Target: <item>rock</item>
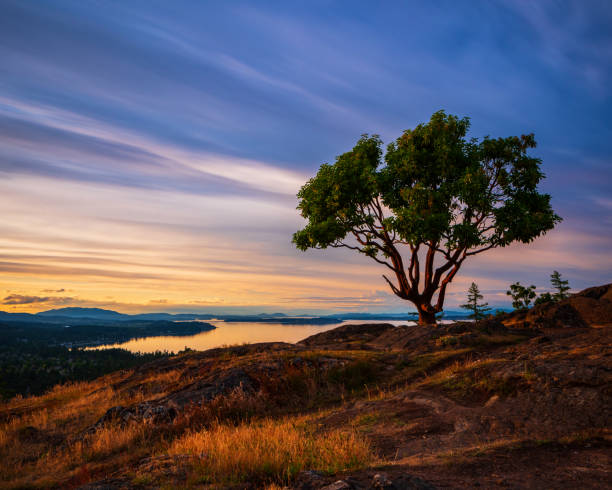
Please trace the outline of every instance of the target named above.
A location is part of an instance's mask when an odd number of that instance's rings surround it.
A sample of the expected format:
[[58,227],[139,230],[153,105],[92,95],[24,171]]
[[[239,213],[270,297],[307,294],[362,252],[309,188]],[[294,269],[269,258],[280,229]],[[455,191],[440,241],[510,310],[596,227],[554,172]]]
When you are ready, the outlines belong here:
[[439,334],[437,326],[426,326],[407,325],[395,327],[392,329],[388,329],[367,344],[372,348],[379,349],[399,350],[404,349],[411,349],[415,347],[425,345],[425,342],[434,335]]
[[141,418],[145,421],[153,423],[169,423],[173,421],[179,413],[176,408],[172,406],[162,405],[156,406],[147,406],[144,410]]
[[[351,324],[343,325],[334,329],[319,333],[311,336],[298,342],[298,345],[310,347],[336,347],[340,344],[343,344],[355,339],[361,345],[378,337],[385,332],[397,328],[390,324],[382,323],[384,324]],[[359,347],[353,344],[353,348],[359,348]]]
[[225,395],[238,389],[248,393],[254,393],[256,389],[256,382],[252,379],[240,368],[233,368],[222,372],[220,376],[213,373],[204,379],[200,379],[154,402],[148,402],[128,407],[116,406],[111,408],[93,425],[85,431],[83,435],[94,432],[104,425],[113,422],[123,425],[135,422],[144,422],[154,424],[168,424],[173,422],[181,409],[188,405],[206,403],[221,395]]
[[388,477],[384,474],[375,474],[372,480],[372,487],[375,488],[392,488],[392,481],[388,479]]
[[294,483],[292,487],[295,490],[312,490],[320,487],[323,478],[323,474],[317,471],[309,470],[307,471],[303,471],[298,474]]
[[494,395],[489,398],[489,400],[485,403],[485,407],[489,408],[499,401],[500,398],[499,395]]
[[338,480],[338,481],[320,488],[320,490],[349,490],[352,488],[350,484],[343,480]]
[[171,403],[175,406],[181,408],[190,404],[201,404],[212,400],[218,396],[227,394],[237,389],[239,389],[246,393],[254,393],[258,387],[256,381],[246,374],[244,370],[240,368],[231,368],[218,374],[214,372],[205,377],[185,386],[179,390],[173,392],[158,401],[162,404],[166,404]]
[[104,426],[110,423],[117,423],[122,426],[126,425],[133,422],[143,422],[155,424],[165,424],[170,423],[175,419],[178,414],[178,410],[173,405],[156,405],[149,403],[142,403],[131,407],[116,406],[111,408],[94,424],[83,432],[82,436],[93,433]]
[[586,328],[592,325],[612,325],[612,283],[596,287],[589,288],[558,302],[549,302],[535,306],[529,310],[513,312],[503,318],[505,324],[515,326],[519,325],[528,328]]

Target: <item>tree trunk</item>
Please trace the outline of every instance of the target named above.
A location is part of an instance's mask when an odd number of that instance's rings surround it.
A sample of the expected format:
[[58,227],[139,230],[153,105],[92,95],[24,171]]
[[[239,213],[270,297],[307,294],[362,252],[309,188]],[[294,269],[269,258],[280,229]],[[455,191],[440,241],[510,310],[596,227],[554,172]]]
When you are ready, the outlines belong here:
[[426,309],[424,305],[417,305],[417,308],[419,315],[418,325],[435,325],[436,323],[435,313],[432,312]]

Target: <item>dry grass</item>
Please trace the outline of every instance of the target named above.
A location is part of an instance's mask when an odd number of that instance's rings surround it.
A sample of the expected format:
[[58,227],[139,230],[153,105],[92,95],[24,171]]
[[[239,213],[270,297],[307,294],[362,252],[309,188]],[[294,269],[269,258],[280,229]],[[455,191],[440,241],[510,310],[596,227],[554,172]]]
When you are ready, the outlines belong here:
[[[372,458],[367,443],[351,430],[318,434],[309,429],[304,418],[256,421],[262,415],[270,416],[270,395],[286,399],[286,388],[276,393],[248,395],[238,390],[216,399],[203,406],[185,410],[172,426],[163,429],[147,424],[109,425],[84,436],[83,431],[92,425],[110,408],[118,405],[132,406],[190,381],[179,369],[161,373],[147,373],[143,376],[128,372],[116,373],[94,381],[58,386],[42,396],[14,399],[0,405],[0,488],[76,486],[100,478],[120,468],[129,468],[145,457],[170,451],[174,454],[187,452],[199,455],[203,452],[209,455],[191,469],[188,478],[191,482],[226,480],[230,474],[237,481],[257,479],[263,485],[285,484],[300,470],[310,468],[330,472],[362,466]],[[212,427],[211,430],[193,433],[193,428]],[[224,426],[215,420],[225,420]],[[304,371],[296,374],[304,377]]]
[[[241,485],[253,481],[258,488],[277,489],[289,484],[300,471],[311,469],[329,473],[366,467],[377,461],[366,439],[368,434],[391,422],[375,410],[358,414],[326,431],[315,422],[322,418],[321,409],[334,413],[342,411],[344,400],[388,400],[407,390],[425,388],[470,397],[503,389],[492,375],[501,359],[471,360],[472,347],[453,348],[445,347],[441,350],[414,355],[365,351],[236,352],[224,351],[210,355],[185,354],[174,364],[161,364],[155,369],[118,372],[94,381],[60,386],[42,396],[16,399],[0,404],[0,488],[46,487],[74,487],[119,472],[137,486],[167,485],[171,488],[212,483]],[[129,407],[148,400],[154,400],[188,385],[199,378],[237,367],[244,368],[255,381],[256,394],[239,388],[202,404],[195,403],[182,408],[172,424],[133,423],[126,425],[108,425],[91,434],[81,435],[110,408],[119,405]],[[159,464],[172,459],[178,471],[170,472]],[[142,468],[142,460],[154,460],[151,467]],[[250,369],[254,365],[276,369]]]
[[494,394],[505,396],[510,396],[527,381],[523,379],[502,378],[495,375],[492,368],[497,365],[506,362],[502,359],[491,359],[458,361],[422,380],[418,385],[422,387],[437,388],[442,389],[448,397],[463,401],[476,400],[489,397]]
[[425,378],[421,384],[437,384],[443,381],[456,377],[457,374],[463,373],[485,368],[491,365],[506,362],[502,359],[487,359],[479,360],[465,359],[467,360],[457,361]]
[[[132,373],[128,371],[100,378],[94,381],[58,385],[44,395],[31,397],[16,397],[0,405],[0,487],[11,485],[18,487],[33,485],[43,486],[70,478],[79,467],[89,462],[115,455],[125,449],[140,446],[145,436],[142,427],[134,426],[123,428],[105,428],[92,435],[80,438],[75,437],[83,430],[94,423],[112,406],[137,404],[145,400],[148,394],[141,390],[129,390],[115,391],[110,385],[128,378]],[[178,376],[180,372],[172,371],[148,378],[145,392],[163,393]]]
[[271,484],[287,484],[301,471],[308,469],[319,470],[330,474],[343,470],[360,468],[371,462],[373,457],[367,441],[351,430],[336,430],[323,433],[314,431],[309,426],[306,419],[265,420],[243,424],[238,426],[216,425],[207,430],[188,433],[174,441],[170,447],[169,453],[176,455],[185,453],[198,456],[199,462],[196,469],[202,481],[221,482],[229,480],[235,482],[254,481]]

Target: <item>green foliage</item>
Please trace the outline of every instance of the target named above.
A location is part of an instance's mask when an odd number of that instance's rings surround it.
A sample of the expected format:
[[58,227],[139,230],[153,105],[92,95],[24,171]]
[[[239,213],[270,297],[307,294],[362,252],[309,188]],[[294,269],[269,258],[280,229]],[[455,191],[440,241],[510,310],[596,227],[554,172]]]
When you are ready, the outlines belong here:
[[566,292],[570,290],[569,281],[561,279],[561,274],[555,270],[551,275],[551,283],[552,287],[558,291],[553,295],[556,301],[558,301],[566,298],[569,296]]
[[[308,224],[292,236],[297,249],[337,247],[349,248],[365,255],[384,265],[394,273],[396,282],[384,277],[395,294],[415,303],[422,319],[433,320],[435,313],[442,311],[445,290],[466,258],[496,247],[504,247],[515,241],[527,243],[551,229],[562,219],[552,211],[549,194],[538,193],[538,184],[544,176],[540,168],[541,160],[526,153],[537,145],[532,134],[502,138],[467,139],[470,120],[437,111],[428,122],[406,131],[383,152],[381,139],[376,135],[362,135],[353,149],[337,157],[335,163],[322,165],[317,174],[300,189],[298,208]],[[400,251],[402,247],[409,247],[409,263],[404,264]],[[428,253],[423,268],[419,266],[419,251]],[[443,259],[442,265],[434,269],[436,253]],[[432,299],[436,293],[438,298],[434,306]]]
[[538,296],[533,304],[537,305],[543,304],[551,302],[555,302],[555,298],[554,297],[551,293],[547,292],[544,293],[542,293],[539,297]]
[[553,288],[557,290],[555,293],[546,292],[540,295],[535,301],[535,305],[543,304],[549,302],[557,302],[566,298],[570,296],[566,292],[570,290],[569,281],[561,279],[561,275],[558,271],[554,271],[551,275],[551,283]]
[[[108,342],[134,335],[131,330],[135,331],[136,335],[142,335],[143,328],[135,327],[85,326],[66,328],[62,325],[44,324],[29,322],[0,322],[0,398],[10,398],[18,394],[25,395],[40,395],[57,384],[73,381],[91,380],[108,373],[119,370],[132,368],[163,357],[167,357],[168,353],[137,354],[121,349],[86,350],[82,346],[99,344],[101,340]],[[70,344],[80,346],[70,348]]]
[[86,350],[76,348],[70,349],[63,346],[49,346],[38,342],[22,343],[0,345],[0,398],[10,398],[18,394],[25,395],[40,395],[57,384],[75,381],[92,380],[100,376],[119,370],[133,368],[163,357],[168,357],[167,353],[158,352],[150,354],[132,353],[122,349]]
[[523,286],[518,282],[510,285],[510,290],[507,291],[506,294],[512,296],[512,304],[513,308],[518,309],[528,309],[536,296],[535,290],[536,286],[532,285],[527,287]]
[[480,292],[478,287],[476,283],[472,282],[470,287],[468,290],[468,300],[466,304],[460,305],[461,308],[471,311],[470,318],[477,320],[481,319],[485,317],[487,312],[491,310],[488,305],[488,303],[479,303],[479,301],[483,299],[483,295]]

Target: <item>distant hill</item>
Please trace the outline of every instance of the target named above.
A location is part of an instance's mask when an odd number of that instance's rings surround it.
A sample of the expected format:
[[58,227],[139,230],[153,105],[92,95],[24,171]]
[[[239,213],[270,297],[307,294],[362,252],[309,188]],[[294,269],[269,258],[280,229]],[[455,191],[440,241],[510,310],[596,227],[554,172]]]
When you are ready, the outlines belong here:
[[37,316],[49,316],[71,318],[85,318],[109,320],[117,320],[129,318],[129,315],[122,314],[112,310],[97,308],[64,307],[64,308],[54,309],[36,313]]
[[27,313],[11,313],[3,311],[0,311],[0,320],[18,321],[19,320],[27,321],[36,320],[35,315]]

